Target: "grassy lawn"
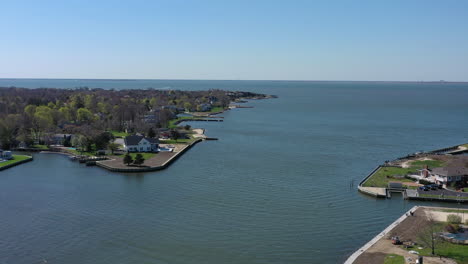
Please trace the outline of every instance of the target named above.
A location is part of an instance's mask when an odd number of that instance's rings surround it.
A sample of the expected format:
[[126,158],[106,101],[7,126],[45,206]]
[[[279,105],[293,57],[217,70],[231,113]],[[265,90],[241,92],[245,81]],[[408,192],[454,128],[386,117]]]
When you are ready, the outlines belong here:
[[209,111],[212,113],[220,112],[224,110],[224,108],[222,107],[214,107]]
[[[466,245],[459,245],[450,243],[445,241],[441,241],[435,248],[435,251],[436,255],[440,255],[444,257],[450,258],[456,260],[458,264],[468,264],[468,250]],[[425,248],[421,250],[416,250],[423,256],[431,256],[431,248]]]
[[184,117],[179,117],[175,119],[169,121],[168,128],[175,128],[178,126],[175,123],[181,120],[190,119],[194,119],[197,117],[186,116],[182,116]]
[[387,254],[384,260],[384,264],[405,264],[405,260],[404,257],[396,254]]
[[130,135],[129,133],[116,131],[108,131],[111,132],[114,137],[125,137]]
[[50,148],[46,145],[33,145],[32,148],[34,148],[43,150],[47,150]]
[[424,167],[426,164],[429,168],[440,167],[444,166],[444,162],[443,161],[433,160],[425,160],[423,161],[415,161],[411,162],[411,167],[417,169],[425,168]]
[[5,162],[0,162],[0,167],[2,167],[19,162],[27,159],[31,157],[23,155],[22,155],[13,155],[13,159],[12,160],[4,161]]
[[394,178],[393,176],[397,175],[401,175],[403,176],[409,173],[410,172],[414,172],[417,170],[414,168],[408,168],[388,167],[382,167],[374,173],[364,184],[363,187],[387,187],[389,182],[392,181],[408,182],[412,182],[414,181],[404,178]]
[[393,181],[408,182],[415,182],[409,179],[403,178],[402,179],[393,177],[391,176],[399,175],[403,176],[408,174],[411,172],[417,172],[417,170],[423,168],[426,164],[430,168],[436,167],[440,167],[444,166],[444,162],[436,160],[426,160],[422,161],[415,161],[411,162],[411,168],[384,167],[380,168],[376,173],[367,180],[363,186],[366,187],[387,187],[389,182]]
[[[436,256],[440,256],[453,259],[459,264],[468,264],[468,246],[464,245],[459,245],[448,242],[439,239],[435,247],[435,252]],[[416,249],[419,253],[419,255],[424,256],[432,256],[431,254],[432,252],[430,247],[425,247],[422,249]],[[441,232],[448,223],[442,222],[437,222],[434,229],[437,232]],[[441,209],[444,210],[452,210],[450,209]],[[414,249],[406,249],[409,250],[416,250]]]

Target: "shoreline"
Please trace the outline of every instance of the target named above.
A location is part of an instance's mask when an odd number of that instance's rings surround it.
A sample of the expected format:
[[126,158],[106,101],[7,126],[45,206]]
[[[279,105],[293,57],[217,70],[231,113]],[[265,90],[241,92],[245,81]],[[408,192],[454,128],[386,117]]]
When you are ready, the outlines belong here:
[[[192,128],[193,136],[193,141],[181,147],[179,146],[183,144],[172,144],[177,145],[182,149],[176,152],[160,152],[155,156],[145,160],[146,163],[151,165],[133,166],[128,166],[124,164],[120,157],[112,156],[105,156],[106,160],[99,160],[97,156],[89,156],[89,162],[86,158],[84,162],[80,161],[80,163],[86,162],[86,166],[97,166],[112,172],[122,172],[131,173],[148,172],[162,170],[167,168],[195,145],[206,140],[219,140],[215,138],[206,137],[204,128]],[[229,106],[221,111],[204,113],[194,113],[193,118],[177,120],[173,123],[177,126],[184,122],[195,121],[222,122],[224,117],[215,116],[234,109]],[[57,148],[50,148],[52,149],[44,150],[35,149],[33,150],[43,154],[57,154],[69,157],[76,157],[80,156]],[[272,96],[265,98],[242,98],[243,102],[248,102],[244,100],[264,99],[277,98]],[[240,103],[241,102],[233,101],[229,104]],[[241,108],[252,108],[250,107],[238,107]]]

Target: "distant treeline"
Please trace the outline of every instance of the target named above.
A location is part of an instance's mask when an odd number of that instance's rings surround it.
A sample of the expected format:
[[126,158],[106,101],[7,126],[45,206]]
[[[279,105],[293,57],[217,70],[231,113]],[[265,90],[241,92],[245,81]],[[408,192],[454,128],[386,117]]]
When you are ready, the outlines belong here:
[[144,89],[120,90],[92,89],[87,88],[67,89],[45,88],[32,89],[11,87],[0,87],[0,147],[6,149],[17,146],[20,142],[28,145],[40,143],[46,136],[54,133],[73,134],[79,134],[91,137],[106,131],[146,132],[151,128],[157,129],[167,127],[169,120],[176,118],[176,114],[186,111],[208,111],[213,108],[226,108],[231,101],[244,98],[266,98],[266,95],[247,92],[234,92],[219,90],[192,91]]

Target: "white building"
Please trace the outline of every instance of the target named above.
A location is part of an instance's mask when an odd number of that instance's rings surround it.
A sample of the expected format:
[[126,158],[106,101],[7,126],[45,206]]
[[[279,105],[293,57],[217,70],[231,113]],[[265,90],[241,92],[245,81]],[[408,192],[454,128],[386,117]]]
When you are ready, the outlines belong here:
[[131,135],[133,136],[129,136],[125,137],[124,142],[124,150],[130,152],[156,152],[158,148],[158,143],[159,143],[158,139],[145,137],[136,135]]

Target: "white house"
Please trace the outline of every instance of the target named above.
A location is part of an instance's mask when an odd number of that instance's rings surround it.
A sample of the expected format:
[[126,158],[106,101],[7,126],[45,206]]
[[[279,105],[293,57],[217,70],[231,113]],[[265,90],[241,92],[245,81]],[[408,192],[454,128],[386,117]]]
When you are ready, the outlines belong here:
[[131,135],[133,136],[129,136],[125,137],[124,142],[124,150],[130,152],[153,152],[157,151],[159,141],[157,140],[159,139],[143,137],[145,136]]

